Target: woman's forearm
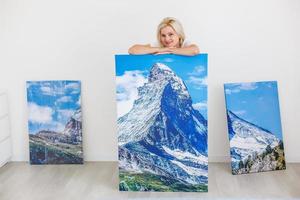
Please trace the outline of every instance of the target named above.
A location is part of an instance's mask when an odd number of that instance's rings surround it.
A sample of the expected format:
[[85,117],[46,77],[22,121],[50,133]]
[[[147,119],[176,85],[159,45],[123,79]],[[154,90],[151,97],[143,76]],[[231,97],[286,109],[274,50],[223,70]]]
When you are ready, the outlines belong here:
[[130,48],[129,47],[128,53],[131,54],[137,55],[144,54],[154,54],[158,52],[160,48],[156,47],[152,47],[149,45],[137,45],[139,44],[135,45]]
[[199,54],[199,49],[197,45],[191,45],[187,47],[177,48],[170,48],[162,47],[164,48],[156,47],[152,47],[149,45],[142,45],[136,44],[138,45],[133,45],[128,51],[129,54],[137,55],[148,54],[169,54],[167,53],[181,55],[192,56],[198,54]]

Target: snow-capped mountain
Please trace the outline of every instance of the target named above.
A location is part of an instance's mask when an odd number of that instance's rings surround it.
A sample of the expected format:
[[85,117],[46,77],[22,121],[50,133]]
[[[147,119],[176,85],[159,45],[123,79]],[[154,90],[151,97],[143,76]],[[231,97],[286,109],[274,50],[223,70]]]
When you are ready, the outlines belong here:
[[71,117],[70,119],[65,126],[65,128],[62,134],[71,137],[72,142],[77,143],[83,142],[82,141],[82,130],[81,113],[81,109],[78,109]]
[[207,183],[207,121],[199,112],[192,107],[192,101],[185,84],[170,68],[165,65],[157,62],[152,68],[149,75],[148,80],[143,86],[138,88],[138,98],[129,112],[118,119],[119,162],[120,169],[136,172],[149,172],[153,174],[176,178],[179,182],[193,184]]
[[82,129],[81,114],[81,110],[79,109],[72,115],[66,124],[64,129],[63,132],[58,132],[47,130],[40,130],[36,135],[45,139],[49,140],[53,142],[57,142],[73,144],[80,144],[82,141]]
[[269,131],[251,123],[239,117],[232,112],[231,111],[227,111],[228,124],[230,144],[231,150],[232,162],[239,162],[240,160],[247,159],[250,157],[254,157],[258,155],[264,151],[269,145],[272,149],[278,145],[280,140],[273,134]]

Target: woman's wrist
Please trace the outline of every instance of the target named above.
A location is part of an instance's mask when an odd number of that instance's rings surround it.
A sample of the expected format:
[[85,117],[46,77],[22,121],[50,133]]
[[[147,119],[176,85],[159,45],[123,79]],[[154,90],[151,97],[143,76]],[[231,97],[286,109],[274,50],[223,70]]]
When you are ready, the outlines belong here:
[[168,51],[172,54],[176,53],[176,49],[178,48],[175,47],[170,47],[172,48],[168,48]]

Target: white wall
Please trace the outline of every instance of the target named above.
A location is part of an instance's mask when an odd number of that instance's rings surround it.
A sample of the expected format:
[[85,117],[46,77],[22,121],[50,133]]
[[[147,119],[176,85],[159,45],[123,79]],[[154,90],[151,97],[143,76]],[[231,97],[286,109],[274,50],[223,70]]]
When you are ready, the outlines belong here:
[[135,43],[150,43],[155,41],[155,31],[157,25],[163,17],[170,16],[178,17],[183,24],[188,37],[199,45],[201,50],[209,54],[209,154],[211,161],[220,161],[227,160],[229,155],[229,145],[227,139],[227,129],[225,119],[225,108],[222,84],[226,82],[236,82],[266,80],[278,80],[279,85],[281,113],[286,157],[289,162],[300,162],[299,146],[300,136],[298,127],[300,116],[300,80],[298,79],[300,72],[300,0],[212,0],[208,1],[200,0],[179,1],[169,0],[162,1],[158,0],[144,1],[136,0],[88,0],[84,1],[74,0],[54,0],[50,1],[32,0],[0,0],[0,88],[7,90],[9,96],[13,149],[13,161],[28,160],[29,156],[28,150],[25,81],[30,80],[77,79],[82,81],[82,103],[84,123],[84,152],[86,160],[117,160],[116,113],[114,75],[114,54],[126,53],[129,46]]

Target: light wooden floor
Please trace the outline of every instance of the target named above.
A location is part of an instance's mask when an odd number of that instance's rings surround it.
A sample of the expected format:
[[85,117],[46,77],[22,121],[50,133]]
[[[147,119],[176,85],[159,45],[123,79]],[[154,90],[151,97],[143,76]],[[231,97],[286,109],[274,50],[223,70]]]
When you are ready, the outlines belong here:
[[30,165],[25,162],[11,162],[0,169],[0,200],[55,200],[59,199],[64,200],[85,200],[128,199],[197,199],[264,199],[285,198],[283,199],[300,198],[300,164],[287,164],[287,170],[260,173],[243,175],[231,175],[230,167],[228,163],[209,163],[209,193],[173,193],[151,192],[118,192],[118,177],[117,162],[88,162],[83,165],[46,165],[42,166]]

